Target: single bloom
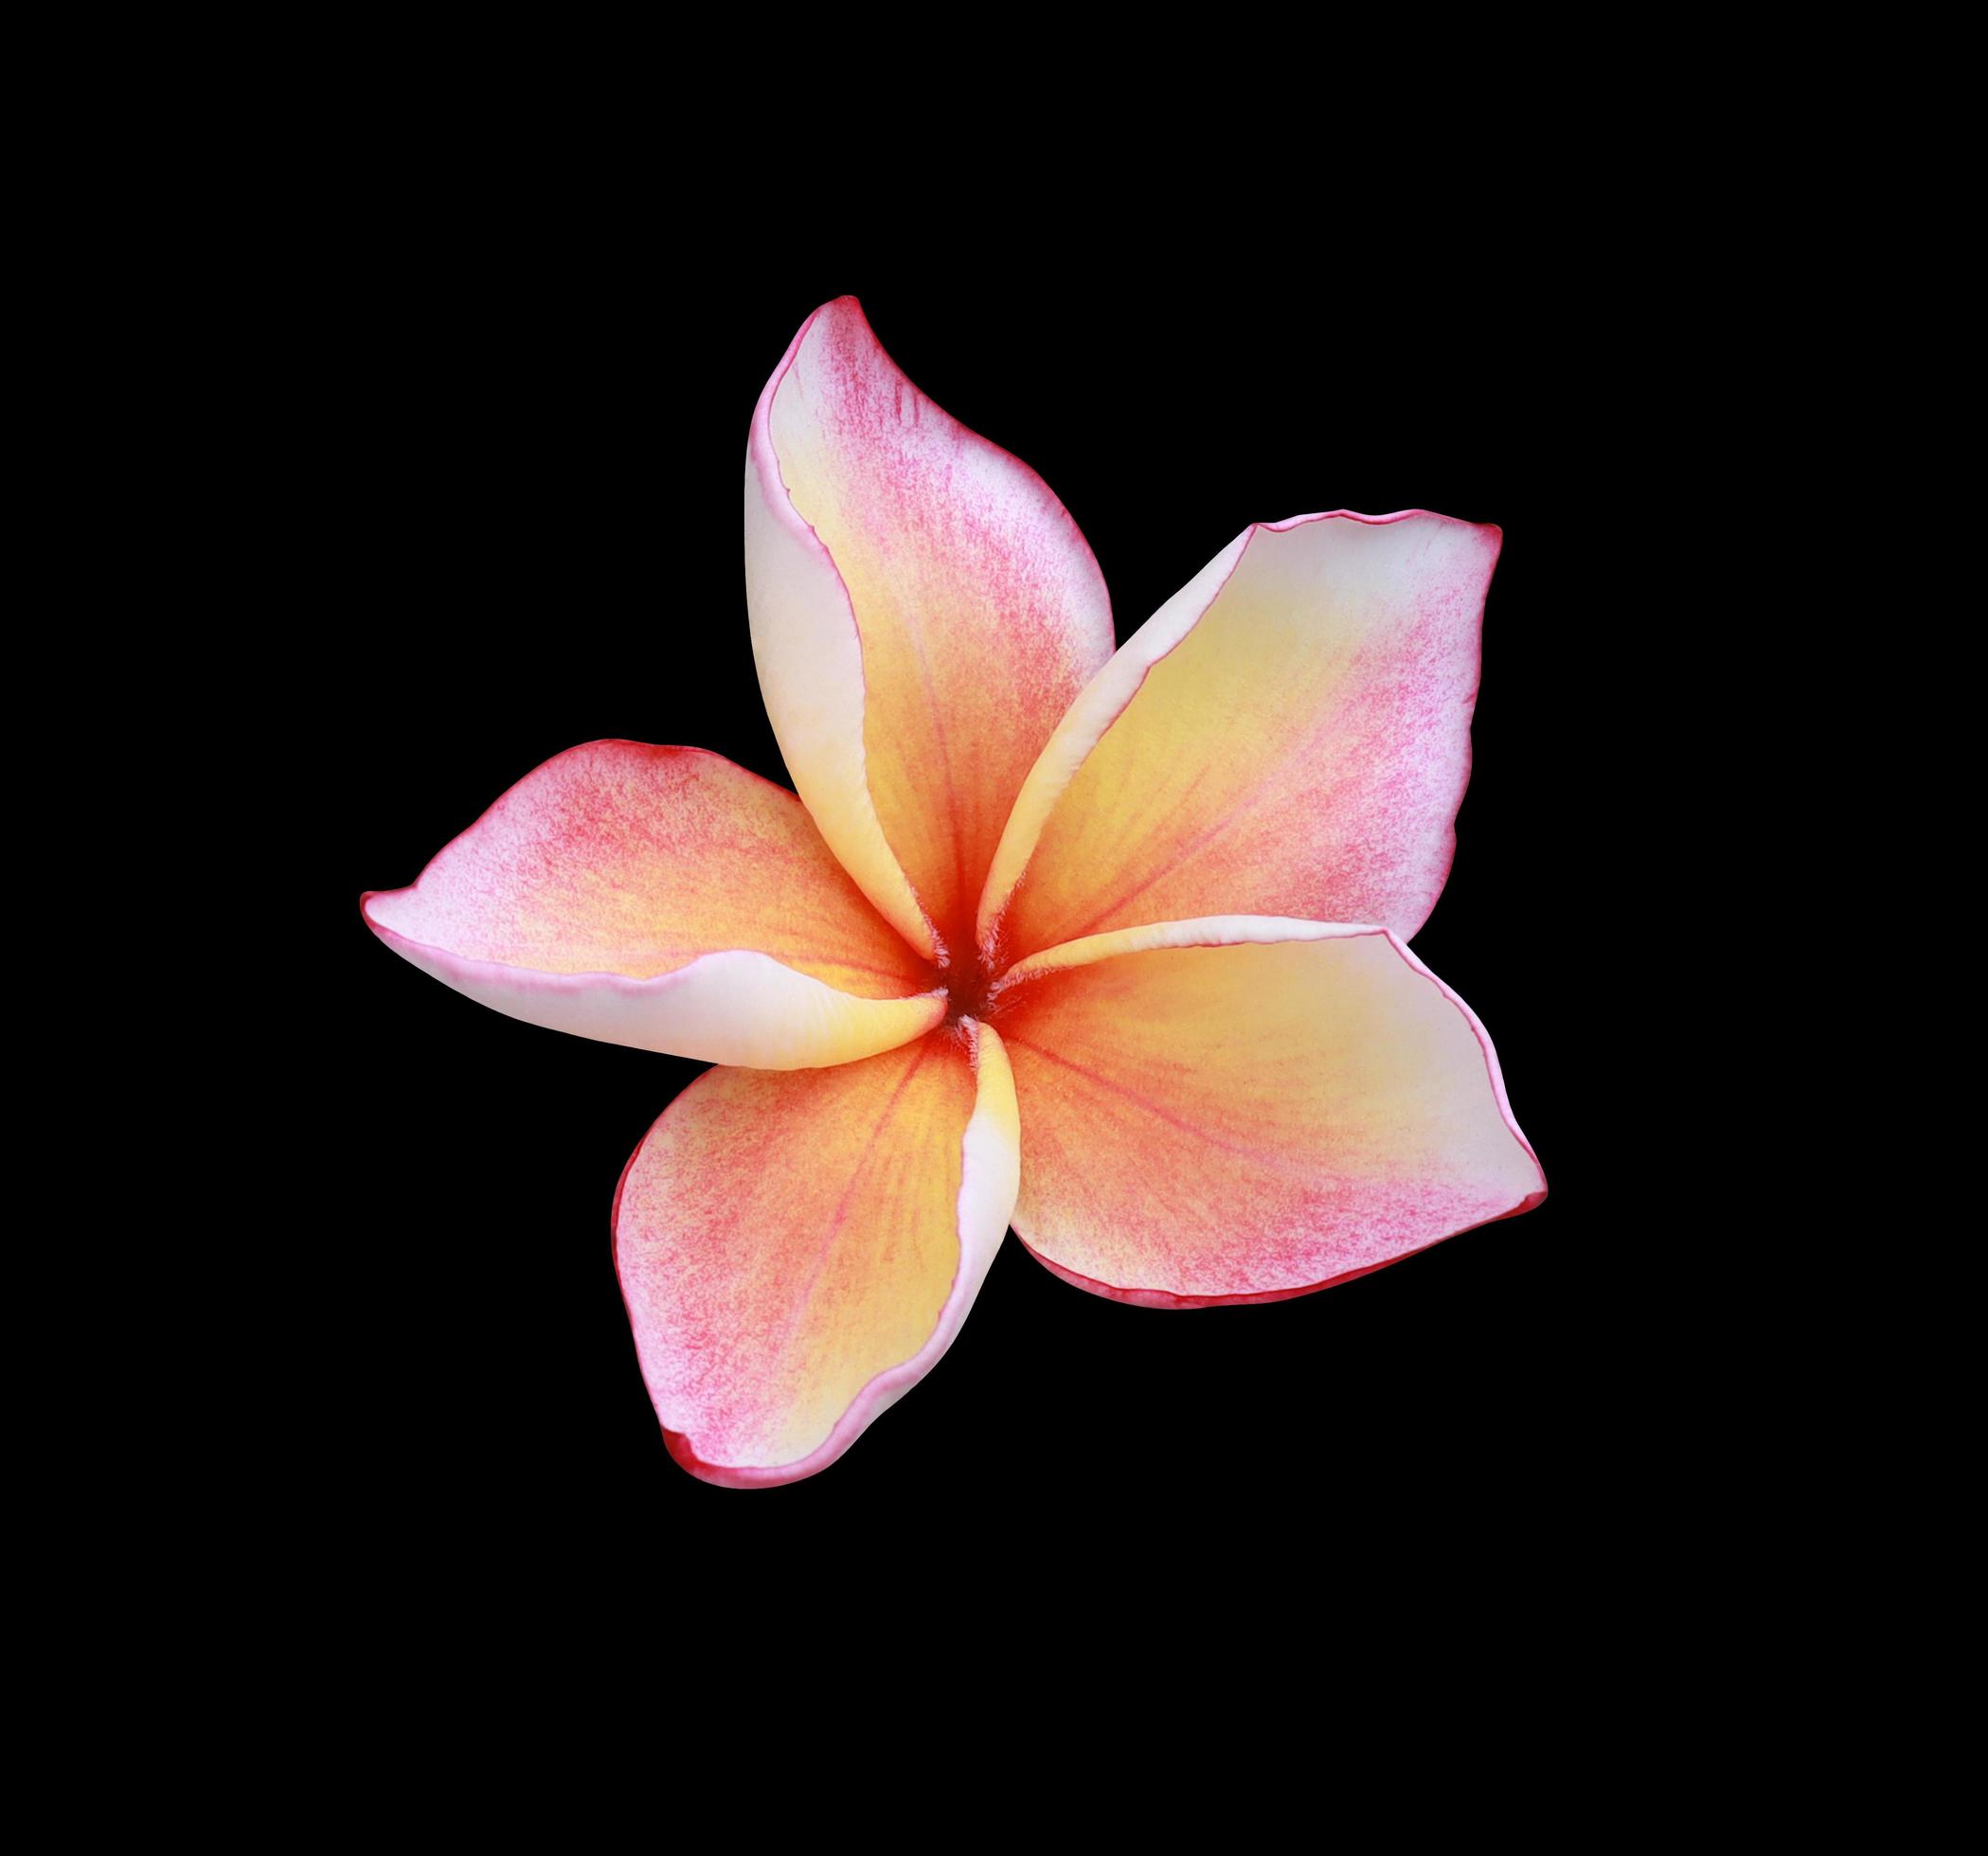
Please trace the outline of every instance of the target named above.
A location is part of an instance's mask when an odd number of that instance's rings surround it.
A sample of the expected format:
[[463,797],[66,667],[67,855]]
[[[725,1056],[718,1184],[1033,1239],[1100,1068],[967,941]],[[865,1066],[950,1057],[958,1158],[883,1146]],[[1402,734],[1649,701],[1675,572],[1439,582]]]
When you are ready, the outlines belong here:
[[363,898],[367,922],[397,954],[468,996],[529,1023],[713,1063],[666,1109],[628,1162],[612,1210],[616,1262],[644,1378],[672,1455],[699,1477],[737,1487],[785,1483],[826,1468],[951,1345],[1007,1230],[1063,1279],[1103,1296],[1167,1309],[1283,1299],[1341,1282],[1545,1198],[1544,1174],[1514,1119],[1484,1026],[1407,948],[1445,882],[1467,771],[1482,611],[1500,531],[1417,510],[1374,518],[1339,511],[1252,526],[1116,650],[1104,581],[1078,526],[1038,475],[920,395],[845,296],[809,317],[762,391],[750,428],[744,484],[745,567],[754,660],[794,793],[702,750],[604,740],[568,750],[518,782],[403,889]]

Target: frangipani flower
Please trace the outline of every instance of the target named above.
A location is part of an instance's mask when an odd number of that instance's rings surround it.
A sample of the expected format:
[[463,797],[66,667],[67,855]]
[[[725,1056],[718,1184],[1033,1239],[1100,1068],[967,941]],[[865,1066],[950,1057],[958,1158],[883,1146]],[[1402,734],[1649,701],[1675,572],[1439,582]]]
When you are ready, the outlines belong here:
[[1054,1274],[1095,1294],[1167,1309],[1282,1299],[1345,1281],[1546,1196],[1481,1024],[1406,948],[1445,882],[1468,765],[1481,615],[1499,531],[1426,513],[1307,515],[1245,530],[1117,651],[1103,580],[1080,530],[1038,476],[921,396],[878,346],[853,297],[810,316],[759,399],[745,469],[745,571],[755,662],[794,794],[700,749],[597,741],[538,767],[432,861],[413,887],[362,899],[367,922],[400,955],[469,996],[530,1023],[714,1063],[668,1108],[631,1156],[613,1207],[616,1261],[644,1377],[672,1455],[700,1477],[739,1487],[788,1482],[824,1469],[946,1351],[1009,1228]]

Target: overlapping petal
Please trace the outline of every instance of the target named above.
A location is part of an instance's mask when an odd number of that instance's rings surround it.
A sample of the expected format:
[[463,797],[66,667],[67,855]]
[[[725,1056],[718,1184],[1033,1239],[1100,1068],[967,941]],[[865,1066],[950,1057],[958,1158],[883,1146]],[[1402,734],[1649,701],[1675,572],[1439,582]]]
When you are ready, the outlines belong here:
[[1020,1107],[1024,1163],[1014,1230],[1056,1274],[1103,1295],[1162,1307],[1281,1298],[1372,1270],[1466,1228],[1529,1209],[1545,1196],[1544,1175],[1512,1115],[1489,1038],[1468,1008],[1385,929],[1234,916],[1106,934],[1018,966],[997,1003]]
[[364,897],[366,919],[395,952],[457,990],[515,1018],[588,1037],[718,1062],[783,1069],[846,1062],[903,1044],[937,1026],[946,1008],[932,973],[884,921],[835,862],[797,797],[712,753],[608,740],[571,749],[527,776],[432,861],[412,887]]
[[981,939],[996,935],[1007,958],[1114,929],[1224,912],[1376,923],[1409,937],[1435,905],[1454,852],[1454,817],[1466,782],[1483,600],[1499,547],[1500,531],[1419,511],[1373,519],[1341,512],[1251,527],[1150,619],[1075,702],[1030,773],[999,845],[978,910]]
[[1023,779],[1074,696],[1111,655],[1113,635],[1105,584],[1082,533],[1041,478],[1015,458],[954,420],[907,381],[878,344],[852,296],[819,309],[802,329],[761,398],[752,427],[745,485],[746,570],[754,651],[768,711],[791,776],[833,848],[878,908],[922,953],[964,955],[982,880]]
[[710,1070],[679,1097],[645,1137],[626,1170],[615,1207],[616,1261],[645,1381],[673,1455],[702,1478],[739,1487],[790,1481],[825,1468],[940,1357],[958,1331],[1009,1224],[1019,1171],[1013,1083],[1000,1037],[969,1022],[899,1050],[834,1069],[785,1074]]

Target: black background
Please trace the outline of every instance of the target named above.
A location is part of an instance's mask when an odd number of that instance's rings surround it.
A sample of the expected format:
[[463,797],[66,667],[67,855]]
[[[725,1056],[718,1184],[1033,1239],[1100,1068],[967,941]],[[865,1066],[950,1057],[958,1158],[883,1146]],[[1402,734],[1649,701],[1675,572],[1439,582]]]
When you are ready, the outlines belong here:
[[[383,216],[323,281],[324,341],[313,361],[325,490],[309,525],[340,645],[308,674],[332,723],[321,747],[332,850],[311,873],[336,984],[326,1030],[327,1163],[313,1173],[338,1231],[313,1267],[337,1313],[337,1431],[350,1529],[368,1561],[511,1594],[570,1592],[636,1562],[687,1575],[797,1554],[885,1553],[943,1567],[966,1540],[1007,1556],[1063,1596],[1102,1598],[1128,1546],[1162,1583],[1138,1602],[1195,1615],[1195,1541],[1227,1535],[1266,1561],[1324,1556],[1355,1585],[1385,1580],[1405,1547],[1467,1557],[1494,1542],[1572,1535],[1618,1437],[1624,1239],[1599,1154],[1611,1106],[1590,956],[1597,844],[1616,800],[1593,756],[1612,674],[1598,652],[1624,541],[1592,520],[1615,460],[1612,397],[1567,294],[1513,262],[1494,233],[1365,246],[1327,220],[1295,244],[1251,223],[1179,249],[1101,252],[929,232],[915,249],[791,245],[699,221],[626,229],[549,210]],[[608,736],[707,746],[784,784],[749,653],[741,558],[740,478],[756,395],[810,310],[853,291],[897,363],[936,402],[1040,471],[1081,525],[1106,575],[1121,640],[1248,523],[1318,509],[1426,508],[1505,529],[1488,608],[1473,773],[1449,885],[1415,949],[1483,1018],[1551,1190],[1546,1205],[1321,1294],[1263,1307],[1162,1313],[1084,1295],[1007,1243],[952,1351],[823,1475],[763,1492],[708,1488],[668,1458],[641,1382],[609,1258],[609,1203],[635,1143],[701,1065],[558,1035],[484,1010],[392,956],[361,923],[359,892],[402,885],[509,785],[573,743]]]

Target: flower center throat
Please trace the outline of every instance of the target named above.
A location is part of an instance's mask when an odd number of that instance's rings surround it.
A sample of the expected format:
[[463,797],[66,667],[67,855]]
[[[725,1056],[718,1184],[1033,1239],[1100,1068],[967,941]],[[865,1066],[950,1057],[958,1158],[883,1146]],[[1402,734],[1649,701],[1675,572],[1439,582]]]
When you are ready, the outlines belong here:
[[978,950],[975,948],[965,962],[941,971],[941,976],[947,988],[948,1003],[944,1026],[956,1026],[964,1017],[986,1023],[994,1014],[994,978],[982,960]]

